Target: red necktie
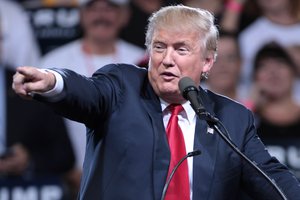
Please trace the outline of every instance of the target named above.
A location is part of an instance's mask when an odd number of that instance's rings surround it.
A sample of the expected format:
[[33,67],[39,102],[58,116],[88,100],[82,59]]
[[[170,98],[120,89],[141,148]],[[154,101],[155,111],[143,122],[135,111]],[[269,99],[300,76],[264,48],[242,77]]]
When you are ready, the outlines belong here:
[[[184,139],[183,135],[178,123],[178,115],[183,109],[182,105],[171,104],[169,107],[172,113],[166,129],[167,135],[168,140],[171,153],[171,159],[169,168],[168,173],[168,178],[171,172],[179,161],[186,155],[186,151]],[[190,200],[190,191],[188,171],[188,164],[186,159],[179,167],[175,173],[170,183],[166,193],[165,200]]]

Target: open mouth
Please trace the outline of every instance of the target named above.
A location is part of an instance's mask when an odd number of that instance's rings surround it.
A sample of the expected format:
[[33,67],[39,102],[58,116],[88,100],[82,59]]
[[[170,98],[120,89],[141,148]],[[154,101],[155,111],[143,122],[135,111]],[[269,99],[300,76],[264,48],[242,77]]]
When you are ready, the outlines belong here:
[[161,77],[162,75],[163,79],[167,80],[171,80],[175,78],[177,78],[179,77],[174,74],[170,72],[163,72],[162,74],[161,72]]

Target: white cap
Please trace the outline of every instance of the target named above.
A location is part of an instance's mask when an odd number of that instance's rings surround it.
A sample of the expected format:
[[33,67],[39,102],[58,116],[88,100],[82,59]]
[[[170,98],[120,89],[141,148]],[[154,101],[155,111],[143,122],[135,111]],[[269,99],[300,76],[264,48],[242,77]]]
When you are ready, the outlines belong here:
[[120,6],[127,5],[129,2],[129,0],[78,0],[79,4],[79,5],[84,6],[88,4],[93,2],[94,1],[103,1],[114,4]]

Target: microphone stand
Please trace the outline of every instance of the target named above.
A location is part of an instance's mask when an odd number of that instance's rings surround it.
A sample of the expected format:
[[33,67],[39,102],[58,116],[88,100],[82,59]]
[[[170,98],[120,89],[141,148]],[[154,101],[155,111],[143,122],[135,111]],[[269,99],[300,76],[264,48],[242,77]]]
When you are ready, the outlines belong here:
[[189,157],[191,157],[196,156],[201,154],[201,151],[199,150],[195,150],[191,152],[190,152],[183,157],[177,164],[173,169],[168,178],[167,181],[164,186],[161,198],[161,200],[164,200],[165,198],[166,192],[170,183],[172,178],[176,171],[183,161]]
[[[213,116],[202,108],[198,108],[200,109],[194,109],[197,115],[200,119],[204,119],[210,127],[213,127],[222,139],[239,155],[258,172],[272,185],[283,200],[287,200],[287,197],[283,193],[279,187],[275,184],[275,180],[270,179],[270,177],[266,175],[266,173],[262,171],[259,167],[244,154],[243,154],[233,142],[231,139],[229,134],[227,130],[223,124],[220,120]],[[225,131],[225,133],[224,134],[221,130],[218,126],[218,123]]]

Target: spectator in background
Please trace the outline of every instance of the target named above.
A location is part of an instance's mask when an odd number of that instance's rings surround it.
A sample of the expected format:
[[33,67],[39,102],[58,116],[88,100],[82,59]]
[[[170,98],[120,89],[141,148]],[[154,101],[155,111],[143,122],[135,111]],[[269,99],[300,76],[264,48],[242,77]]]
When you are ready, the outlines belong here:
[[211,90],[218,93],[226,96],[244,104],[249,108],[251,108],[251,104],[243,98],[245,97],[244,91],[239,88],[241,63],[240,50],[238,44],[237,35],[230,33],[221,31],[218,43],[218,54],[215,64],[214,62],[214,67],[210,70],[209,77],[205,82],[207,87]]
[[[127,24],[129,16],[128,0],[88,0],[82,3],[81,10],[81,23],[84,35],[83,38],[73,41],[50,52],[42,58],[41,65],[39,66],[46,68],[54,66],[71,69],[86,76],[91,76],[94,71],[100,67],[113,62],[133,63],[137,64],[144,56],[145,50],[127,42],[119,38],[119,32]],[[77,157],[77,169],[79,170],[74,171],[74,176],[69,176],[72,178],[75,185],[79,184],[80,177],[85,149],[85,139],[84,135],[86,130],[84,125],[73,121],[67,120],[68,127]]]
[[[44,178],[46,180],[50,177],[63,181],[65,176],[74,166],[75,162],[75,158],[74,154],[64,121],[61,117],[57,115],[51,110],[45,106],[39,103],[30,101],[25,101],[15,94],[11,88],[14,71],[2,62],[1,56],[0,59],[0,191],[7,186],[11,187],[12,181],[18,180],[17,184],[22,184],[23,181],[27,181],[43,183]],[[0,56],[2,51],[2,41],[0,38]]]
[[206,81],[208,88],[213,91],[231,98],[235,100],[240,99],[238,93],[237,86],[238,88],[241,61],[240,57],[238,44],[236,39],[234,35],[229,34],[220,32],[220,35],[218,43],[218,55],[215,63],[209,74],[209,78]]
[[15,2],[6,0],[0,0],[0,27],[2,31],[3,42],[2,47],[3,49],[2,62],[13,68],[20,65],[37,65],[39,61],[40,57],[40,51],[38,46],[28,17],[26,12],[20,5]]
[[239,40],[243,62],[242,71],[242,83],[247,91],[251,85],[251,76],[253,68],[253,60],[256,53],[263,45],[269,42],[274,41],[285,47],[289,46],[293,44],[300,44],[300,34],[299,1],[289,0],[254,0],[257,4],[258,8],[261,12],[261,17],[257,18],[257,20],[251,24],[244,30],[240,33]]
[[262,47],[255,58],[254,63],[254,85],[256,93],[253,97],[254,98],[255,112],[257,120],[258,133],[262,140],[268,147],[271,154],[275,156],[283,163],[287,165],[290,169],[294,171],[296,176],[300,181],[300,159],[299,155],[300,147],[300,106],[294,101],[292,93],[293,89],[293,84],[296,77],[296,66],[284,48],[275,43],[271,43]]

